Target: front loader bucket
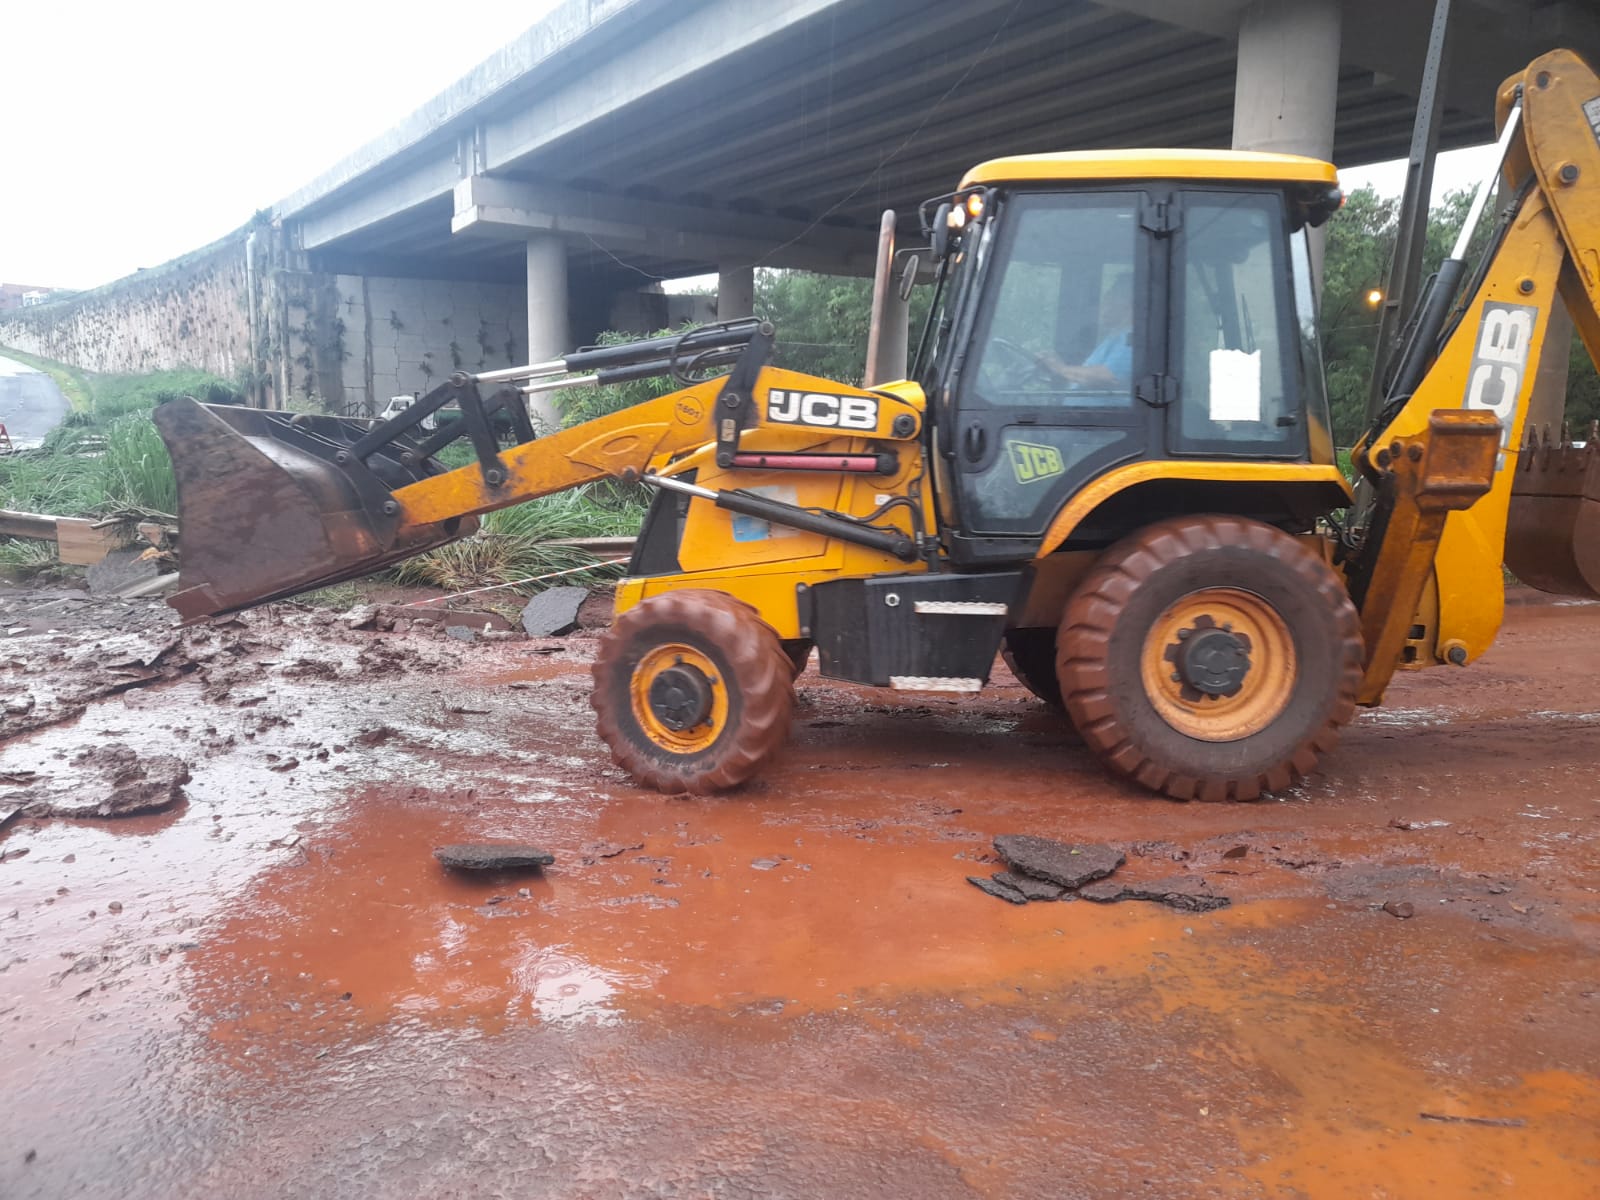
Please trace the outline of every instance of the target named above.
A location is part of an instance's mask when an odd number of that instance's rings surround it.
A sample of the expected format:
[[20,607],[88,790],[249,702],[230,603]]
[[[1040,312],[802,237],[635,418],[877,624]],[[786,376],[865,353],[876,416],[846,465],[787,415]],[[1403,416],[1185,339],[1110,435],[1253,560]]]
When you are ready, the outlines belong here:
[[1509,507],[1505,564],[1520,581],[1545,592],[1600,599],[1600,439],[1592,426],[1587,441],[1574,444],[1563,436],[1560,441],[1534,433],[1523,450],[1514,477]]
[[474,532],[476,520],[463,518],[402,530],[390,491],[444,470],[430,459],[401,462],[412,443],[401,439],[361,460],[349,450],[371,427],[371,422],[310,414],[291,414],[240,407],[205,405],[186,397],[157,406],[152,416],[174,465],[179,505],[179,589],[168,601],[188,622],[278,599],[372,572],[387,564]]

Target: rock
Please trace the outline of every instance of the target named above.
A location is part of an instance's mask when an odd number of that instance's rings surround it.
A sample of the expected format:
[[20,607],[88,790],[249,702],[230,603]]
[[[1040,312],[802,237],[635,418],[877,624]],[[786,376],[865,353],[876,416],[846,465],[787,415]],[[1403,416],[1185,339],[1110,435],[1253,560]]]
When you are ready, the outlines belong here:
[[1052,901],[1060,899],[1066,895],[1066,889],[1059,885],[1048,881],[1017,873],[1006,871],[993,873],[990,878],[1003,886],[1011,888],[1019,892],[1029,901]]
[[476,640],[478,633],[476,629],[465,625],[452,625],[445,628],[447,635],[457,640],[470,643]]
[[531,598],[521,613],[521,621],[524,631],[530,636],[539,637],[565,635],[578,628],[579,609],[588,596],[587,588],[572,586],[558,586],[544,590]]
[[1028,835],[1003,835],[993,840],[994,849],[1012,870],[1057,884],[1069,890],[1109,875],[1127,861],[1122,852],[1111,846],[1102,844],[1071,844]]
[[1104,879],[1090,883],[1079,889],[1077,895],[1081,898],[1101,903],[1135,900],[1157,902],[1182,912],[1207,912],[1226,907],[1231,903],[1228,897],[1212,892],[1203,880],[1190,876],[1176,876],[1143,883]]
[[112,550],[102,561],[86,568],[86,577],[91,595],[122,595],[129,589],[156,579],[162,572],[156,556],[146,558],[144,550],[136,549]]
[[1223,852],[1221,857],[1225,859],[1235,860],[1244,858],[1248,852],[1248,845],[1240,844],[1234,846]]
[[527,844],[509,843],[480,843],[476,844],[457,844],[438,847],[434,850],[434,857],[445,867],[462,870],[538,869],[555,861],[554,854]]
[[13,799],[25,805],[27,815],[37,817],[101,818],[127,816],[164,810],[183,798],[182,785],[191,779],[188,764],[174,756],[162,755],[143,757],[123,743],[109,743],[80,752],[70,760],[69,769]]
[[1017,905],[1027,904],[1028,899],[1020,890],[999,882],[994,878],[978,876],[968,876],[967,881],[983,892]]
[[1400,919],[1409,919],[1414,917],[1415,909],[1412,903],[1405,901],[1391,901],[1385,902],[1382,906],[1382,910],[1390,915]]
[[382,744],[398,736],[399,732],[394,727],[385,724],[363,730],[356,735],[353,740],[358,744],[364,747],[374,747]]
[[380,610],[379,606],[374,604],[359,604],[346,611],[341,618],[344,624],[353,631],[373,627],[377,622]]
[[5,700],[3,707],[4,714],[11,716],[22,716],[31,712],[36,704],[35,697],[30,693],[23,693],[20,698]]

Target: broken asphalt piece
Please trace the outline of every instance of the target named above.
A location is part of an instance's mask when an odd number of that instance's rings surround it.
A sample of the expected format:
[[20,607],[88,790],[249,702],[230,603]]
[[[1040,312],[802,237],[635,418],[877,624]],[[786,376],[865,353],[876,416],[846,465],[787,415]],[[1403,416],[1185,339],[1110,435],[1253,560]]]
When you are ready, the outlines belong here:
[[578,612],[589,592],[586,588],[571,586],[557,586],[545,590],[532,597],[522,611],[521,622],[524,630],[529,636],[539,637],[564,635],[578,628]]
[[1405,901],[1391,901],[1385,902],[1382,906],[1382,910],[1390,915],[1400,919],[1409,919],[1414,916],[1415,910],[1413,903]]
[[1436,1122],[1466,1124],[1491,1127],[1514,1128],[1526,1127],[1525,1119],[1512,1117],[1484,1117],[1448,1114],[1421,1111],[1418,1115],[1422,1119]]
[[1018,889],[999,882],[995,878],[979,876],[968,876],[967,881],[985,893],[1017,905],[1028,904],[1028,897]]
[[451,869],[480,871],[487,870],[540,868],[554,863],[555,859],[552,853],[530,845],[514,843],[480,843],[476,844],[456,844],[437,847],[433,852],[436,859],[444,866]]
[[383,744],[399,735],[398,731],[391,726],[385,724],[361,731],[353,739],[356,743],[364,747],[374,747]]
[[994,849],[1012,870],[1055,883],[1069,890],[1109,875],[1126,862],[1124,854],[1112,846],[1101,844],[1071,844],[1029,835],[1002,835],[993,840]]
[[1007,871],[992,873],[991,878],[998,884],[1018,891],[1029,901],[1049,901],[1061,899],[1066,895],[1066,889],[1055,883],[1014,872]]
[[51,777],[49,781],[10,798],[12,802],[22,804],[29,817],[102,818],[129,816],[164,810],[183,798],[182,785],[191,779],[188,764],[173,755],[142,756],[122,743],[110,743],[80,752],[69,761],[71,768]]
[[1221,858],[1233,860],[1244,858],[1248,852],[1248,845],[1240,844],[1234,846],[1223,852]]
[[1203,913],[1226,907],[1231,903],[1229,898],[1211,891],[1203,880],[1187,876],[1177,876],[1143,883],[1104,879],[1087,884],[1076,891],[1079,897],[1101,903],[1135,900],[1156,902],[1182,912]]
[[474,628],[462,625],[450,625],[444,630],[448,636],[460,641],[471,643],[477,639],[479,633]]

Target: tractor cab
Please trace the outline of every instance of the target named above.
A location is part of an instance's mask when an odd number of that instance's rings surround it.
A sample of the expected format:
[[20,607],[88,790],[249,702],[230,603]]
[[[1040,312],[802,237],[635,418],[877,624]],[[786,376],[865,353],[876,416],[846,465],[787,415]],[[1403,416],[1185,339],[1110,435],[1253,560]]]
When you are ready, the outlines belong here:
[[[935,475],[947,550],[955,562],[974,565],[1028,560],[1067,501],[1113,468],[1156,462],[1334,464],[1334,454],[1317,337],[1310,228],[1320,225],[1340,203],[1334,168],[1322,161],[1286,155],[1192,151],[1120,151],[1028,156],[994,160],[969,171],[959,190],[922,208],[939,268],[939,291],[913,374],[930,400]],[[1288,489],[1258,491],[1271,523],[1302,528],[1329,504]],[[1162,485],[1157,472],[1142,497],[1142,521],[1196,508],[1192,490]],[[1115,519],[1077,528],[1076,543],[1101,546],[1121,531]]]

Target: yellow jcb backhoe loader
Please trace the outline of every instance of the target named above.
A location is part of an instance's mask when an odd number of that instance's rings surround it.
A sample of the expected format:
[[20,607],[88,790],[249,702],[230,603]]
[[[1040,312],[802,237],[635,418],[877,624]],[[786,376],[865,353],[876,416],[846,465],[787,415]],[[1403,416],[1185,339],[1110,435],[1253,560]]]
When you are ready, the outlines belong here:
[[[1464,248],[1490,184],[1413,320],[1379,415],[1355,451],[1355,489],[1337,467],[1322,379],[1309,236],[1342,202],[1331,164],[1287,155],[1178,150],[1068,153],[987,161],[922,211],[938,283],[911,379],[865,389],[768,366],[774,330],[752,319],[485,374],[458,374],[401,414],[381,423],[174,402],[156,412],[179,479],[182,576],[173,604],[191,620],[316,588],[473,532],[476,515],[598,479],[639,480],[655,493],[594,666],[593,708],[615,759],[643,783],[667,791],[724,789],[751,777],[787,736],[794,675],[814,646],[823,676],[901,690],[978,692],[1000,650],[1029,689],[1061,708],[1112,771],[1175,798],[1251,799],[1308,773],[1360,705],[1377,705],[1396,667],[1467,666],[1491,646],[1503,613],[1502,563],[1536,586],[1586,595],[1600,593],[1600,450],[1524,443],[1524,426],[1552,306],[1563,297],[1592,356],[1600,351],[1600,80],[1572,53],[1555,51],[1507,82],[1500,97],[1503,201],[1484,260],[1469,277]],[[668,396],[537,438],[523,399],[531,392],[669,373],[683,386]],[[455,437],[470,439],[477,462],[448,471],[431,456]],[[453,403],[461,417],[426,434],[423,418]],[[502,449],[490,429],[495,418],[514,425],[518,444]]]

